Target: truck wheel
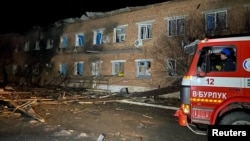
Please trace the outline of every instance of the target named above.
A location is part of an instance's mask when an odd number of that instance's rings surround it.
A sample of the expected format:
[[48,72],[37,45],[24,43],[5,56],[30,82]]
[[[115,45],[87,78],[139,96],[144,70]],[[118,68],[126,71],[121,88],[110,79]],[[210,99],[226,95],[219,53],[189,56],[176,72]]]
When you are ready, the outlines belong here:
[[221,125],[250,125],[250,114],[242,111],[238,111],[236,112],[230,113],[222,117],[222,118],[219,123]]

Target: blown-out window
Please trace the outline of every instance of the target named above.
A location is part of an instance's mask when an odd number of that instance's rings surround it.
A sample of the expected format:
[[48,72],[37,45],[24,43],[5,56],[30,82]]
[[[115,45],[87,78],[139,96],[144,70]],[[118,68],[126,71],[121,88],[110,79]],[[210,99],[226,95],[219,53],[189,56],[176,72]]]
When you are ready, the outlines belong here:
[[114,29],[114,42],[119,43],[120,42],[124,42],[125,41],[126,33],[126,26],[125,25],[123,26],[119,26],[115,28]]
[[124,66],[125,60],[114,60],[116,61],[111,61],[112,65],[112,75],[116,76],[120,76],[120,77],[124,76]]
[[175,59],[167,59],[166,62],[167,76],[177,76],[177,69],[175,68],[177,68],[176,64],[177,66],[176,61]]
[[151,77],[151,61],[146,59],[144,60],[136,60],[136,77],[146,78]]

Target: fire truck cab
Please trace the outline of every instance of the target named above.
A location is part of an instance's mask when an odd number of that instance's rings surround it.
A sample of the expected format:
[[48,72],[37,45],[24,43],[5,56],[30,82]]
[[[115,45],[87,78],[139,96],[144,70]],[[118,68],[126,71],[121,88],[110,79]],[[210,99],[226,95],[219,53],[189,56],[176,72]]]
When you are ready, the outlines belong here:
[[[177,116],[179,120],[179,124],[182,126],[186,126],[195,133],[200,134],[204,134],[194,129],[192,125],[250,125],[250,36],[245,36],[243,37],[233,37],[209,39],[202,40],[197,43],[189,69],[183,77],[181,83],[180,98],[181,102],[180,109],[176,111],[175,116]],[[223,55],[230,59],[230,64],[235,66],[228,70],[224,69],[227,61],[223,60]]]

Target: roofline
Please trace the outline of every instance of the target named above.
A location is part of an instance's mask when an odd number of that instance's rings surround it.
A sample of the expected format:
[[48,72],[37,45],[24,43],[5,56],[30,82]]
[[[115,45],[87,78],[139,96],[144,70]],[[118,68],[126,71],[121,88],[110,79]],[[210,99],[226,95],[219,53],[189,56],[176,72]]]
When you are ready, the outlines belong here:
[[209,37],[207,41],[205,38],[206,42],[205,40],[206,43],[214,42],[218,42],[233,41],[250,41],[250,36],[243,36],[241,37],[231,37],[217,38],[209,39]]

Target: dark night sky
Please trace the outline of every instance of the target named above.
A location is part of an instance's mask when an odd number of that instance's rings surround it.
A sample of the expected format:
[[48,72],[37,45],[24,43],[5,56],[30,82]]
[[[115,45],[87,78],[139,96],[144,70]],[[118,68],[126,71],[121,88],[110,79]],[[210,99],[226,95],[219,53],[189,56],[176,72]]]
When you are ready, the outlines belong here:
[[83,0],[62,0],[58,1],[52,0],[48,1],[48,0],[16,0],[17,1],[12,0],[8,0],[1,4],[1,13],[0,11],[1,18],[0,33],[7,33],[11,32],[20,33],[32,28],[32,27],[36,25],[41,27],[49,25],[55,23],[55,22],[63,19],[80,17],[87,12],[106,12],[114,10],[121,8],[139,6],[163,2],[169,0],[89,0],[91,1]]

